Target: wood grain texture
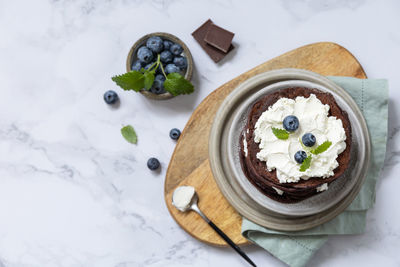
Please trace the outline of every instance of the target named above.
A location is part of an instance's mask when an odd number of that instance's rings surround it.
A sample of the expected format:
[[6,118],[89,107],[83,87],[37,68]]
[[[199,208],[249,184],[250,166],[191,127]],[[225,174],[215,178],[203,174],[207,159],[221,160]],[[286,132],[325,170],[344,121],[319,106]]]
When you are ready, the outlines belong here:
[[350,52],[338,44],[327,42],[321,42],[308,45],[298,48],[268,61],[244,73],[223,85],[214,91],[202,101],[193,113],[185,127],[180,137],[170,161],[166,175],[164,193],[167,206],[172,216],[183,229],[199,240],[215,246],[224,246],[228,245],[194,212],[182,213],[173,207],[171,203],[173,190],[179,185],[190,185],[195,187],[199,197],[199,208],[236,243],[240,245],[249,243],[241,234],[241,217],[229,204],[220,192],[213,178],[208,160],[208,138],[213,119],[221,103],[230,92],[239,84],[253,76],[266,71],[283,68],[296,68],[309,70],[327,76],[344,76],[360,78],[367,78],[362,66]]

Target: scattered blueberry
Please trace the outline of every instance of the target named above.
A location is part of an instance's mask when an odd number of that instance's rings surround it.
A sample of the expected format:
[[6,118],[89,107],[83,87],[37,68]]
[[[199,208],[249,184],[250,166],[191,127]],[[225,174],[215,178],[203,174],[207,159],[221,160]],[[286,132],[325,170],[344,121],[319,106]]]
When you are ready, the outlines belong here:
[[150,158],[147,162],[147,165],[150,170],[155,170],[159,168],[160,167],[160,163],[158,159],[154,158]]
[[155,53],[160,53],[163,49],[163,41],[160,37],[156,36],[153,36],[148,39],[146,43],[147,48],[148,48]]
[[143,63],[147,64],[151,62],[153,58],[153,54],[151,50],[144,46],[143,46],[139,48],[137,54],[138,59]]
[[104,93],[104,99],[107,104],[113,104],[117,102],[118,100],[118,96],[116,92],[111,90],[110,90]]
[[155,76],[155,80],[165,81],[166,79],[164,75],[162,74],[158,74]]
[[142,63],[138,60],[134,62],[133,63],[131,69],[131,70],[135,71],[139,71],[142,67]]
[[169,50],[170,48],[173,44],[174,43],[168,40],[164,40],[163,42],[164,50]]
[[169,134],[171,139],[176,140],[179,138],[181,133],[179,129],[175,128],[171,129],[171,130]]
[[174,55],[179,56],[183,51],[183,49],[181,45],[174,43],[176,44],[171,45],[170,50]]
[[181,69],[186,69],[187,67],[187,61],[185,57],[182,57],[178,56],[180,57],[175,57],[173,61],[174,64]]
[[163,85],[164,83],[164,81],[158,80],[154,80],[154,82],[150,90],[150,92],[154,93],[155,94],[161,94],[166,92]]
[[305,151],[297,151],[294,156],[295,161],[301,164],[307,157],[307,155]]
[[172,62],[173,58],[173,56],[171,52],[170,51],[166,51],[166,50],[162,52],[161,51],[160,58],[161,62],[165,63],[169,63]]
[[174,64],[168,64],[165,68],[165,70],[166,74],[179,72],[181,70]]
[[292,115],[288,115],[290,116],[285,117],[283,121],[283,126],[287,131],[292,132],[293,132],[298,129],[299,125],[299,121],[297,117]]
[[315,136],[311,133],[307,133],[302,136],[302,142],[305,146],[310,147],[314,146],[316,142],[316,140]]

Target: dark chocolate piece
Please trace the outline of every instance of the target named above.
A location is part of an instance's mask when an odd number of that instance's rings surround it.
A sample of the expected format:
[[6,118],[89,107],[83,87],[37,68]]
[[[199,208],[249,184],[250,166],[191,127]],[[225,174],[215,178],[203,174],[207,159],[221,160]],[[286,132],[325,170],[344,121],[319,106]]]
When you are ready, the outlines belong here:
[[212,23],[209,27],[206,36],[205,35],[204,41],[210,45],[226,53],[228,52],[231,45],[232,40],[235,34],[222,28]]
[[[214,23],[209,19],[202,25],[196,30],[192,33],[192,35],[195,39],[205,51],[211,58],[216,63],[223,59],[227,54],[220,50],[208,44],[204,41],[204,39],[208,31],[209,27],[209,26]],[[231,45],[228,52],[235,48]]]

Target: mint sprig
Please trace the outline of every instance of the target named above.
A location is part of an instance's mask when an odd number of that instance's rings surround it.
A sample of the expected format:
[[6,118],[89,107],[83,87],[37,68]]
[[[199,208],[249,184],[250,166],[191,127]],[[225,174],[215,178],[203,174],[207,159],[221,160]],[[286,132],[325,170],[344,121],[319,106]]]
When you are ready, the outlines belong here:
[[133,144],[137,144],[137,137],[136,133],[134,129],[131,125],[128,125],[121,128],[121,133],[122,135],[128,142]]
[[299,170],[301,171],[299,172],[303,172],[305,171],[310,167],[311,163],[312,155],[310,155],[312,154],[308,155],[306,159],[305,158],[301,165]]
[[145,81],[143,73],[142,73],[138,71],[132,71],[121,75],[119,75],[112,77],[112,80],[119,86],[123,89],[126,90],[133,90],[137,92],[141,91],[145,86],[144,80]]
[[316,155],[324,152],[332,145],[332,142],[330,141],[326,141],[324,142],[320,145],[314,149],[310,151],[311,153]]
[[143,74],[144,78],[144,87],[148,90],[152,87],[155,77],[154,73],[150,72],[146,72]]
[[182,94],[189,94],[193,92],[194,90],[194,86],[187,80],[184,77],[178,73],[169,73],[164,83],[164,88],[173,95],[176,96]]
[[285,140],[289,138],[289,132],[283,129],[280,129],[272,127],[272,131],[273,133],[278,139]]
[[160,56],[158,53],[157,61],[146,70],[142,68],[140,71],[131,71],[121,75],[116,75],[111,78],[114,82],[124,90],[133,90],[137,92],[144,90],[149,90],[152,86],[154,82],[155,78],[155,73],[158,67],[160,67],[165,78],[164,85],[165,90],[175,96],[183,94],[189,94],[194,92],[194,87],[192,83],[184,78],[181,74],[177,73],[171,73],[167,75],[164,70],[163,66],[160,60]]

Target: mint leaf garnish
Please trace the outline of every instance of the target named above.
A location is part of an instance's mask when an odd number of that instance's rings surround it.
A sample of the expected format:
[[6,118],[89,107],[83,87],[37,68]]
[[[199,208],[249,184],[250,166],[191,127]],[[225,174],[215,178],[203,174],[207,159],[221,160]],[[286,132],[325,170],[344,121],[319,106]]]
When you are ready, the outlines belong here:
[[182,94],[189,94],[194,91],[194,87],[192,83],[184,78],[181,74],[177,73],[171,73],[166,76],[164,69],[160,60],[160,53],[157,56],[157,61],[152,64],[148,69],[141,68],[140,71],[130,71],[130,72],[112,77],[113,81],[124,90],[133,90],[138,92],[144,89],[149,90],[152,86],[154,82],[155,78],[155,73],[159,66],[160,67],[164,76],[166,77],[164,84],[164,88],[174,96]]
[[126,125],[128,126],[124,126],[121,130],[121,133],[124,138],[130,143],[135,144],[137,143],[137,137],[136,133],[134,129],[131,125]]
[[152,87],[155,77],[153,72],[145,72],[144,75],[144,87],[148,90]]
[[316,148],[310,151],[311,153],[316,155],[324,152],[332,145],[332,142],[328,141],[326,141],[320,145]]
[[137,71],[131,71],[124,74],[112,77],[112,80],[119,86],[123,89],[126,90],[133,90],[137,92],[144,88],[145,86],[145,79],[143,74]]
[[301,171],[299,172],[303,172],[305,171],[310,167],[311,163],[312,156],[310,155],[308,155],[306,159],[305,158],[301,165],[299,170]]
[[278,139],[285,140],[289,138],[289,132],[283,129],[280,129],[272,127],[272,131],[273,133]]
[[167,75],[166,80],[164,83],[164,88],[173,95],[176,96],[182,94],[189,94],[193,92],[194,90],[194,86],[180,74],[178,73],[171,73]]

